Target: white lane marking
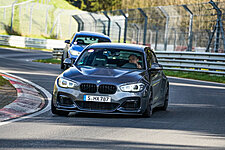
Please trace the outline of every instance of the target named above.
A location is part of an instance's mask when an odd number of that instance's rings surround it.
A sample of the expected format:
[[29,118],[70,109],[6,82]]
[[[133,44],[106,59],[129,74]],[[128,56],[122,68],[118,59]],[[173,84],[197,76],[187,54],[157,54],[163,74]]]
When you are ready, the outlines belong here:
[[[2,69],[1,71],[9,73],[16,73],[23,74],[36,75],[45,75],[47,74],[44,72],[34,72],[36,71],[30,72],[20,71],[8,70],[3,69],[5,70]],[[46,75],[50,76],[54,76],[56,77],[60,74],[49,74],[49,73]]]
[[47,105],[45,108],[40,111],[37,112],[26,116],[15,119],[10,120],[8,121],[0,122],[0,126],[15,122],[30,118],[37,116],[50,110],[51,108],[50,109],[51,99],[52,95],[46,90],[42,87],[32,82],[20,77],[4,72],[0,71],[1,73],[14,77],[23,81],[33,86],[43,92],[47,98],[47,100],[46,98],[48,104]]
[[181,86],[190,87],[194,87],[205,88],[218,89],[225,89],[225,87],[213,86],[200,85],[196,84],[189,84],[179,83],[169,82],[169,85]]
[[225,86],[225,84],[224,83],[220,83],[208,81],[205,81],[193,79],[184,78],[178,77],[167,76],[168,78],[175,79],[183,80],[190,81],[199,82],[213,84],[221,85]]

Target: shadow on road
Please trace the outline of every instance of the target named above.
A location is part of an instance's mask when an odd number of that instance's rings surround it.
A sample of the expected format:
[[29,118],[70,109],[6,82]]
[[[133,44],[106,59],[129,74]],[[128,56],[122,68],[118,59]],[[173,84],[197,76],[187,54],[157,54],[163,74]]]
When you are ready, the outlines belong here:
[[[73,148],[80,149],[125,149],[129,150],[134,149],[147,150],[152,149],[156,150],[161,149],[190,149],[195,150],[193,149],[200,150],[210,150],[215,149],[219,150],[221,148],[217,147],[213,147],[197,146],[182,145],[174,144],[158,144],[139,142],[118,141],[116,140],[89,139],[69,140],[57,140],[51,139],[53,140],[41,139],[25,139],[21,140],[15,139],[1,139],[0,142],[1,148],[5,149],[14,148],[31,149],[29,148],[36,149],[54,149],[52,148],[61,149],[75,149]],[[14,143],[17,142],[21,144],[19,145],[13,145],[9,143]]]

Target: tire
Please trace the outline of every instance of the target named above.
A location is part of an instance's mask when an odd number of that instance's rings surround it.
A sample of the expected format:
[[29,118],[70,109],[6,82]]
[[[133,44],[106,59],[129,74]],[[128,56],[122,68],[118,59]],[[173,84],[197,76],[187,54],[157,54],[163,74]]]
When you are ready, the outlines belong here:
[[166,111],[168,106],[169,94],[169,87],[167,87],[165,96],[164,103],[162,107],[160,107],[160,110]]
[[152,103],[152,93],[146,109],[144,113],[141,115],[146,118],[150,118],[151,117],[153,112]]
[[64,69],[65,69],[64,62],[63,64],[64,58],[64,52],[61,57],[61,67],[59,68]]
[[70,113],[69,112],[65,111],[56,110],[56,108],[53,103],[52,101],[51,106],[51,110],[52,114],[58,115],[61,116],[66,116]]

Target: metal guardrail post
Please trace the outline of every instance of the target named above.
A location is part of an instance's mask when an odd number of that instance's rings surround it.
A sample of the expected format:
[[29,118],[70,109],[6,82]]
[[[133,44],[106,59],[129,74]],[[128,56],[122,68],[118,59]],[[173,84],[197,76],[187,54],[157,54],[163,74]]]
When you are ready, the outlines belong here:
[[3,17],[5,21],[6,18],[6,8],[4,8],[4,10]]
[[71,36],[71,32],[72,20],[72,16],[70,16],[69,23],[69,24],[68,36]]
[[49,6],[46,11],[45,26],[45,34],[47,34],[48,21],[48,12],[50,8],[50,6]]
[[80,31],[82,31],[84,30],[84,23],[82,19],[80,17],[80,24],[81,22]]
[[175,35],[174,40],[174,50],[173,51],[177,50],[176,49],[176,31],[173,27],[172,29],[174,32],[174,37]]
[[103,27],[103,29],[102,33],[106,35],[106,26],[104,22],[100,19],[97,20],[101,23],[102,23]]
[[221,11],[213,1],[208,2],[210,3],[217,12],[217,20],[216,29],[216,33],[214,47],[214,51],[217,52],[218,52],[219,47],[220,33],[220,24],[222,13]]
[[111,20],[106,11],[103,12],[103,13],[106,17],[108,20],[108,30],[107,35],[110,36],[110,28]]
[[84,28],[84,23],[78,15],[73,15],[73,17],[76,21],[78,24],[78,32],[82,31]]
[[139,8],[138,9],[144,17],[144,30],[143,41],[143,45],[147,44],[146,43],[146,39],[147,29],[147,25],[148,17],[144,11],[142,10],[144,9]]
[[136,29],[137,34],[136,32],[137,36],[136,34],[137,37],[136,38],[136,44],[139,44],[139,30],[140,30],[138,26],[136,25],[138,24],[132,24],[132,27],[133,25]]
[[80,32],[81,24],[79,21],[78,16],[76,15],[72,17],[76,20],[76,21],[78,24],[78,32]]
[[148,31],[150,36],[149,41],[150,45],[152,46],[153,41],[152,43],[153,32],[149,29]]
[[120,42],[121,31],[121,27],[118,22],[115,22],[119,29],[118,42],[119,44]]
[[166,18],[165,32],[164,37],[164,50],[166,51],[167,50],[168,38],[168,30],[170,17],[168,13],[167,13],[165,9],[162,8],[164,7],[159,6],[161,7],[158,7],[162,12],[165,16]]
[[[209,41],[208,41],[208,45],[207,45],[206,52],[209,52],[209,49],[215,32],[216,30],[216,27],[213,29],[213,32],[210,34]],[[217,25],[216,25],[217,26]]]
[[29,30],[29,34],[31,34],[32,28],[32,18],[33,8],[36,3],[33,3],[33,4],[30,9],[30,19]]
[[155,42],[155,52],[157,49],[158,37],[158,28],[155,26],[153,26],[154,30],[156,31]]
[[122,10],[119,10],[119,11],[123,16],[125,19],[125,23],[124,27],[125,25],[124,30],[124,43],[126,43],[127,31],[128,22],[128,18]]
[[225,39],[223,27],[222,21],[220,21],[220,25],[221,31],[223,42],[224,54],[225,52]]
[[225,41],[223,28],[222,19],[222,12],[215,3],[214,1],[210,0],[210,2],[209,2],[213,7],[216,11],[217,13],[217,19],[216,30],[216,34],[214,47],[214,51],[217,52],[218,52],[219,47],[220,33],[221,31],[223,42],[223,46],[225,51]]
[[190,14],[189,29],[188,43],[188,47],[187,51],[192,51],[192,48],[193,34],[192,30],[193,26],[193,14],[191,10],[186,6],[188,5],[183,5],[184,9]]
[[14,15],[14,11],[15,5],[17,2],[17,0],[13,2],[12,5],[11,18],[11,28],[10,29],[12,33],[13,30],[13,25]]
[[58,34],[61,33],[61,38],[62,36],[61,28],[60,24],[61,24],[60,18],[61,12],[58,16],[57,26],[56,33],[56,38],[58,38]]
[[19,6],[19,19],[21,16],[21,6]]
[[49,34],[51,35],[55,26],[58,22],[59,18],[58,16],[63,12],[63,10],[61,11],[57,14],[56,20],[55,20],[53,25],[51,29]]
[[95,23],[94,32],[96,32],[97,21],[93,15],[91,14],[93,13],[89,13],[89,14],[93,19]]

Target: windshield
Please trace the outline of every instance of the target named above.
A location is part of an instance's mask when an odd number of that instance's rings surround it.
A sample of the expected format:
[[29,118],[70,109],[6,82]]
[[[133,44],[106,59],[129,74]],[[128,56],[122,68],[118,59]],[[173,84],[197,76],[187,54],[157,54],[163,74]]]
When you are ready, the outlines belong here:
[[82,54],[77,60],[75,65],[78,66],[87,66],[98,67],[117,68],[138,69],[145,69],[145,64],[144,60],[143,53],[134,51],[117,49],[86,49]]
[[74,44],[81,45],[87,45],[95,43],[108,42],[110,42],[110,40],[106,38],[97,37],[93,36],[83,36],[79,35],[81,36],[76,36],[75,41],[74,39]]

